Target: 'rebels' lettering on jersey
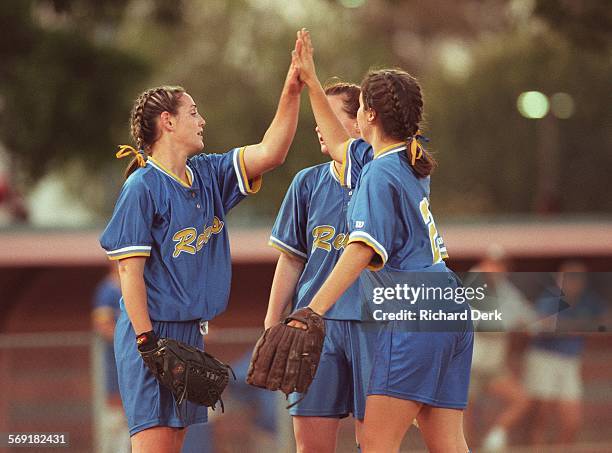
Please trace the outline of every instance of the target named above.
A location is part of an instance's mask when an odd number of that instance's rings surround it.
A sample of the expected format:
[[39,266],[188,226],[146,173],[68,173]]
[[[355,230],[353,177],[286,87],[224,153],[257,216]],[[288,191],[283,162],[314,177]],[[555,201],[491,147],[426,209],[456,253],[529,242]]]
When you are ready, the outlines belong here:
[[201,250],[203,246],[207,244],[212,234],[219,234],[222,230],[225,224],[215,215],[212,225],[204,228],[203,232],[198,236],[196,228],[186,228],[179,231],[173,235],[172,240],[176,242],[173,255],[173,258],[177,258],[182,252],[185,252],[194,255]]
[[[348,240],[346,219],[348,203],[351,196],[349,190],[341,186],[339,177],[335,170],[332,162],[304,169],[297,174],[290,186],[275,221],[269,243],[272,246],[305,262],[304,269],[298,282],[293,302],[293,309],[306,307],[336,264]],[[335,306],[325,314],[326,319],[360,320],[362,316],[359,300],[359,286],[357,282],[348,289]]]
[[227,230],[224,226],[226,214],[249,193],[254,193],[259,189],[261,178],[251,181],[247,179],[243,158],[244,148],[236,148],[224,154],[201,154],[188,159],[187,167],[191,185],[181,181],[152,158],[148,159],[146,166],[135,171],[125,182],[111,218],[100,239],[101,244],[110,259],[120,259],[136,256],[148,257],[145,263],[144,275],[147,291],[148,308],[151,319],[158,321],[181,321],[201,319],[209,320],[225,310],[229,294],[231,275],[231,262]]
[[336,227],[329,225],[315,226],[312,231],[313,241],[313,251],[318,248],[327,252],[329,252],[333,249],[338,250],[344,249],[348,241],[348,235],[345,233],[340,233],[336,234]]

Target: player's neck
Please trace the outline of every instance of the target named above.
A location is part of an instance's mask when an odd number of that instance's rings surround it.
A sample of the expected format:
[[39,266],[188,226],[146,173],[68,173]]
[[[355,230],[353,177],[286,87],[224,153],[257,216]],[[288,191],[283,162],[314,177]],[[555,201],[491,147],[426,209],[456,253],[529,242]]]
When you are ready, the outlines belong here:
[[337,175],[341,175],[342,173],[342,165],[336,161],[332,159],[333,165]]
[[380,151],[400,142],[396,139],[387,137],[383,135],[378,133],[374,133],[369,142],[372,146],[375,155],[377,155]]
[[164,167],[186,183],[189,184],[189,183],[186,173],[186,167],[187,155],[174,147],[169,143],[155,143],[151,150],[151,156]]

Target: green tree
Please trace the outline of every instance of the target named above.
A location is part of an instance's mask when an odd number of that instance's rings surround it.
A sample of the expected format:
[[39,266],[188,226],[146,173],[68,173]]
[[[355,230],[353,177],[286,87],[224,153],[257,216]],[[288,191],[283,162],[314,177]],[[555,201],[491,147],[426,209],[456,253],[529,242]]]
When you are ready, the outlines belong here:
[[29,182],[34,182],[52,168],[56,168],[76,156],[90,168],[95,168],[101,161],[102,156],[113,146],[116,129],[126,120],[119,115],[129,101],[135,84],[148,72],[148,66],[143,60],[91,36],[92,32],[79,31],[69,16],[54,15],[49,3],[30,0],[0,2],[0,18],[4,25],[0,47],[0,58],[3,62],[0,72],[0,94],[3,106],[1,114],[0,138],[11,154],[13,167]]
[[461,215],[519,213],[534,212],[539,175],[537,156],[543,120],[532,120],[521,117],[515,105],[520,92],[535,90],[551,95],[558,92],[568,93],[574,98],[575,112],[568,120],[549,117],[546,121],[555,122],[558,136],[559,182],[557,197],[561,212],[612,212],[612,202],[608,196],[606,172],[612,164],[612,138],[604,125],[612,123],[611,100],[609,86],[612,63],[592,53],[580,51],[572,43],[558,39],[550,34],[532,36],[516,34],[500,36],[475,48],[475,62],[472,74],[466,81],[449,81],[442,77],[425,77],[430,129],[441,165],[434,179],[435,197],[444,212]]

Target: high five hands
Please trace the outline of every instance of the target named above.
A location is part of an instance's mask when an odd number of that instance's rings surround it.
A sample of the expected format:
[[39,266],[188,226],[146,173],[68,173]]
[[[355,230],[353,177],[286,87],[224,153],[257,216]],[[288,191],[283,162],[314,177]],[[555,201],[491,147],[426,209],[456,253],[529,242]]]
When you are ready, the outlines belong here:
[[297,37],[294,51],[292,53],[295,57],[293,61],[298,68],[300,80],[307,85],[310,86],[318,81],[316,73],[313,55],[314,51],[309,31],[303,28],[297,31]]

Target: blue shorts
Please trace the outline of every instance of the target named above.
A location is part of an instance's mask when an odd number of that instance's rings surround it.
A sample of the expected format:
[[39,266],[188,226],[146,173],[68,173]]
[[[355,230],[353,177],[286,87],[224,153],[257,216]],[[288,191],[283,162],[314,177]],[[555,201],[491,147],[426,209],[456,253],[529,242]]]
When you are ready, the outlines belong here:
[[410,332],[401,326],[402,321],[391,322],[380,332],[368,395],[384,395],[419,402],[436,407],[462,409],[466,408],[469,384],[473,344],[473,331],[470,320],[465,331],[445,332]]
[[[119,388],[128,423],[129,433],[133,435],[145,429],[157,426],[180,428],[207,421],[207,408],[188,402],[184,402],[181,407],[181,417],[179,417],[172,394],[154,378],[144,363],[137,350],[134,331],[126,313],[123,309],[115,327],[115,353],[119,383]],[[203,338],[199,329],[199,321],[176,322],[153,321],[153,329],[159,337],[172,338],[202,349],[203,345]]]
[[[320,362],[314,379],[304,399],[288,410],[292,416],[310,416],[343,418],[352,413],[355,419],[363,420],[365,413],[365,405],[366,393],[370,375],[376,340],[380,323],[362,323],[358,321],[325,320],[326,328],[326,335]],[[294,393],[288,396],[291,403],[297,401],[302,395],[298,393]]]

